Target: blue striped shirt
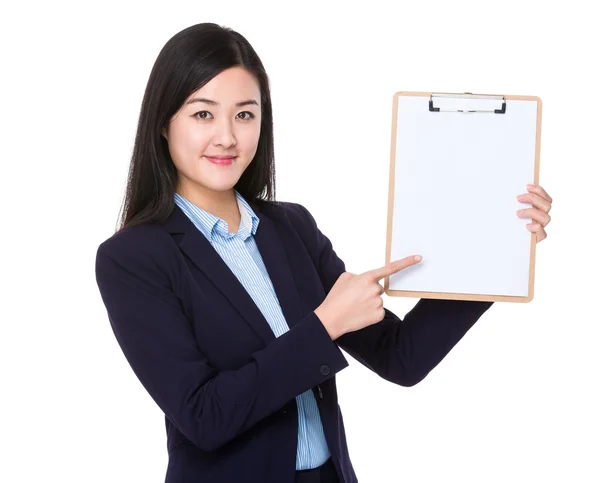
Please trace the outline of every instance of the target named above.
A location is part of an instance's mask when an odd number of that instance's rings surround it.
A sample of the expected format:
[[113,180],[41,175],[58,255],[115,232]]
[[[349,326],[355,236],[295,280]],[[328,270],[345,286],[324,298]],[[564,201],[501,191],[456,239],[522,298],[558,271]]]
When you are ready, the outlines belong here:
[[[227,223],[223,220],[200,208],[176,192],[175,202],[198,229],[208,240],[244,287],[264,316],[277,338],[290,329],[284,317],[273,286],[253,236],[256,232],[259,224],[259,219],[243,197],[235,190],[241,221],[237,233],[229,233]],[[325,463],[330,455],[329,449],[325,438],[317,404],[312,390],[308,390],[296,397],[298,412],[298,439],[296,461],[296,470],[315,468]]]

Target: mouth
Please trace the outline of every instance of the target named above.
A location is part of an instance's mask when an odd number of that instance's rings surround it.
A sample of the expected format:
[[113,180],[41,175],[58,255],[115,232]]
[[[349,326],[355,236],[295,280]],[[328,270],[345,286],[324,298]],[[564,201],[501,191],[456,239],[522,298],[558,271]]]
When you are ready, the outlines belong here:
[[214,164],[219,165],[230,165],[236,157],[232,156],[204,156],[207,160]]

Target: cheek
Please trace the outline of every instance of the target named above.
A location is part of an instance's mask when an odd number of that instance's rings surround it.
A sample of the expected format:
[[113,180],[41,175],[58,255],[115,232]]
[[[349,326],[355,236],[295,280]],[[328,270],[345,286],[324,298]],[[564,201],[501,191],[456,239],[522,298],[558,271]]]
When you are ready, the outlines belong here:
[[260,135],[260,124],[257,123],[256,125],[243,131],[240,141],[242,141],[247,151],[255,151],[259,141]]
[[174,160],[183,161],[187,159],[193,158],[195,159],[203,153],[209,140],[207,135],[200,129],[193,129],[186,127],[176,126],[175,129],[172,128],[169,138],[169,149]]

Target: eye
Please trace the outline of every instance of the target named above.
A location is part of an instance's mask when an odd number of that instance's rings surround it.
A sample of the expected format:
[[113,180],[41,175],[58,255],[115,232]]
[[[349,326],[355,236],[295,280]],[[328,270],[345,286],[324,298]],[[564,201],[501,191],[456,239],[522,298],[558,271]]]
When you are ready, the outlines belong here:
[[246,114],[249,116],[241,120],[247,121],[255,118],[255,115],[252,113],[248,111],[244,111],[239,114],[239,115]]
[[207,119],[207,115],[209,116],[213,116],[207,111],[199,111],[199,112],[194,113],[192,117],[196,117],[195,118],[204,120]]

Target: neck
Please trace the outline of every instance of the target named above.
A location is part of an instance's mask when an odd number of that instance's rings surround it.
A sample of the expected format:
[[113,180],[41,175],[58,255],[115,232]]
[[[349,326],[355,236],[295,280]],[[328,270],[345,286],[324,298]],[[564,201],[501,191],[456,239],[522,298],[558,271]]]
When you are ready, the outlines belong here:
[[239,219],[240,215],[234,188],[226,191],[214,191],[205,189],[192,191],[188,189],[183,189],[178,186],[176,192],[187,199],[195,205],[204,210],[226,221]]

